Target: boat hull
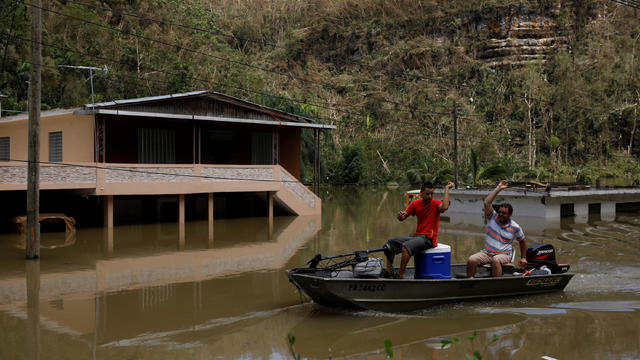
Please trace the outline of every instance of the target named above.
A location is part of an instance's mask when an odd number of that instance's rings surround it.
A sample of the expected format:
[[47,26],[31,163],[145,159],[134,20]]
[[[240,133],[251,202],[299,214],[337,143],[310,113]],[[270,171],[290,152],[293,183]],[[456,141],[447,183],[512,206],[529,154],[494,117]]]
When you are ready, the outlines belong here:
[[[387,312],[408,312],[423,309],[440,303],[476,299],[537,294],[563,290],[574,274],[567,273],[544,275],[514,276],[449,279],[416,279],[354,278],[347,269],[330,273],[316,272],[299,272],[294,269],[288,271],[290,281],[316,303],[330,307],[352,307]],[[454,269],[460,269],[462,265],[454,265]]]

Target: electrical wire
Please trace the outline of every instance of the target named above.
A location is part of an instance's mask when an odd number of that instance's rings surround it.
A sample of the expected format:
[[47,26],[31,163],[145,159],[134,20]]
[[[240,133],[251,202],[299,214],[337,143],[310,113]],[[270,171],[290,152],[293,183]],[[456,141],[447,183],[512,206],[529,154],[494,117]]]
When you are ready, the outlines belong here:
[[[84,23],[94,25],[106,29],[153,42],[155,42],[181,50],[195,53],[204,56],[209,56],[222,61],[228,61],[236,65],[247,66],[258,70],[271,72],[283,76],[289,76],[290,78],[313,83],[318,85],[334,87],[325,83],[311,81],[273,70],[205,53],[200,51],[187,48],[175,44],[171,44],[163,41],[113,28],[105,25],[89,21],[53,10],[42,7],[38,8],[55,14],[73,19]],[[180,24],[172,23],[119,11],[95,6],[75,1],[68,1],[80,5],[87,6],[106,11],[113,11],[124,15],[137,17],[146,21],[151,21],[179,27]],[[276,97],[290,101],[313,105],[317,107],[322,107],[320,105],[298,100],[275,95],[257,92],[237,87],[234,88],[243,91],[256,93],[265,96]],[[434,114],[446,116],[451,114],[424,110],[414,109],[402,110],[411,113],[416,112]],[[396,106],[407,106],[402,103],[390,100],[379,100]],[[181,26],[196,31],[206,31],[206,30],[183,25]],[[581,107],[576,105],[576,107],[594,112],[601,110],[585,107]],[[208,84],[213,82],[196,78],[192,78],[192,80],[202,81]],[[484,115],[478,114],[467,114],[464,116],[476,116],[481,117]],[[344,112],[353,115],[360,116],[364,116],[363,114],[348,112]],[[334,108],[328,108],[329,111],[345,111]],[[538,101],[545,101],[549,103],[553,102],[535,98],[529,98]],[[231,85],[223,84],[217,84],[226,87],[232,87]],[[27,6],[37,7],[35,5],[26,3]],[[223,33],[213,32],[217,35],[224,35]],[[467,86],[467,84],[463,83],[455,85]],[[600,114],[610,114],[605,111]],[[336,119],[331,121],[340,121]],[[231,37],[238,39],[236,36]],[[241,39],[248,41],[249,39]],[[275,44],[269,44],[270,46]]]
[[[212,84],[223,87],[263,96],[289,101],[301,104],[311,105],[320,108],[345,114],[357,116],[364,116],[363,114],[345,110],[338,107],[333,107],[325,106],[307,101],[262,92],[243,88],[236,85],[231,85],[214,81],[202,79],[190,76],[188,79],[202,83],[208,86]],[[81,52],[74,50],[70,50],[81,55],[85,55],[108,63],[121,65],[122,62]],[[171,82],[154,79],[150,79],[143,76],[128,76],[121,73],[118,75],[130,78],[134,78],[157,83],[169,84]],[[181,74],[159,69],[145,68],[151,72],[162,73],[168,75],[181,75]],[[42,46],[67,50],[58,46],[42,42],[39,42]],[[32,40],[24,38],[15,35],[14,38],[25,41],[32,42]],[[45,65],[41,64],[40,66],[44,68],[48,68],[59,69],[55,66]],[[331,121],[340,121],[340,119],[331,119]],[[25,61],[25,63],[32,63],[29,61]],[[323,119],[323,118],[315,116],[316,118]],[[330,105],[334,105],[336,104],[326,103]]]
[[[286,73],[238,61],[188,48],[176,44],[172,44],[164,41],[126,31],[83,19],[54,10],[36,5],[26,2],[25,5],[37,8],[61,16],[109,30],[115,32],[156,43],[173,48],[177,50],[181,50],[214,59],[231,63],[236,65],[245,66],[257,70],[272,73],[281,76],[287,77],[291,79],[313,84],[336,91],[336,87],[332,84],[314,81],[306,79]],[[427,112],[422,110],[412,109],[403,104],[389,100],[376,99],[381,102],[403,107],[403,111],[412,112]],[[366,94],[364,97],[367,98]]]
[[[228,35],[221,31],[214,31],[203,29],[193,26],[185,25],[173,22],[161,20],[149,17],[122,11],[111,8],[107,8],[78,1],[70,0],[66,0],[66,2],[91,8],[102,11],[110,12],[114,14],[136,18],[142,20],[159,24],[178,27],[211,35],[216,35],[226,37],[237,41],[237,40],[255,43],[259,45],[263,45],[288,51],[290,49],[272,42],[252,39],[245,37],[241,37],[234,35]],[[406,77],[420,80],[441,81],[443,79],[430,78],[423,75],[408,73],[404,71],[392,71],[392,73],[400,74]],[[387,72],[386,69],[366,64],[361,61],[348,61],[349,64],[356,64],[372,70]],[[305,55],[326,60],[331,58],[330,56],[318,55],[303,50],[301,53]]]
[[[192,77],[188,77],[193,81],[201,82],[206,85],[214,84],[220,86],[255,94],[289,101],[297,103],[310,105],[331,111],[335,111],[344,114],[360,117],[365,117],[365,114],[344,110],[340,108],[345,106],[338,107],[331,103],[325,103],[330,105],[334,105],[334,107],[325,106],[320,104],[272,94],[246,89],[235,85],[231,85],[213,81]],[[62,50],[69,51],[113,64],[123,65],[123,62],[90,54],[76,50],[63,48],[59,46],[41,42],[39,43],[43,46]],[[152,72],[163,73],[169,75],[181,75],[181,74],[163,70],[145,67],[145,70]],[[329,119],[318,116],[313,116],[329,123],[333,122],[344,123],[351,123],[344,119]],[[143,79],[147,81],[169,84],[170,82],[146,78],[147,77],[135,76],[139,79]],[[21,37],[16,35],[12,38],[28,42],[33,42],[33,40]],[[428,114],[449,115],[449,113],[444,113],[432,111],[423,111]],[[54,66],[41,65],[44,67],[57,68]],[[365,110],[361,106],[359,110]]]

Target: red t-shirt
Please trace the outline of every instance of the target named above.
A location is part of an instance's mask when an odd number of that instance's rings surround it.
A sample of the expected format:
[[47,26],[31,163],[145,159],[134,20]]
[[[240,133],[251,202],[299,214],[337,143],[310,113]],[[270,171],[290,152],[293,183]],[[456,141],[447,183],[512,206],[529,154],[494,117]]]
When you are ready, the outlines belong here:
[[438,208],[442,202],[442,200],[432,199],[427,205],[423,199],[418,199],[411,202],[405,211],[410,215],[415,215],[417,218],[417,225],[416,232],[412,235],[415,236],[424,235],[432,239],[433,247],[437,247],[437,238],[438,234],[439,220],[441,213]]

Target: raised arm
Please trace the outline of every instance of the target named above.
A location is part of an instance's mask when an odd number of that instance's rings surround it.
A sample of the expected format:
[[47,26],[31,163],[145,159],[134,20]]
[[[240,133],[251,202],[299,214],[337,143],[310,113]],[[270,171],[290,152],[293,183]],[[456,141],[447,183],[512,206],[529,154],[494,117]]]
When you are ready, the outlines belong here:
[[485,214],[488,218],[493,213],[493,209],[492,205],[493,201],[499,192],[508,187],[508,184],[506,180],[502,180],[494,190],[486,197],[484,201],[484,206]]
[[444,212],[449,209],[450,203],[449,196],[449,192],[451,188],[455,187],[455,183],[451,182],[449,182],[445,187],[443,200],[441,204],[440,204],[438,208],[440,212]]

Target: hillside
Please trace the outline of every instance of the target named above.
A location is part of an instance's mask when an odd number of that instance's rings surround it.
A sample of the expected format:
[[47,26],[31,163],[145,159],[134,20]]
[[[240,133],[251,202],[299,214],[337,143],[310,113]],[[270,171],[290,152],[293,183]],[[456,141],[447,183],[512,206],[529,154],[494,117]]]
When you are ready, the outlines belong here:
[[[416,182],[426,179],[442,182],[453,177],[454,118],[456,122],[460,181],[469,184],[499,178],[594,182],[596,178],[626,177],[629,183],[640,183],[637,126],[639,91],[637,42],[640,32],[637,10],[609,0],[567,1],[449,1],[446,5],[434,0],[238,0],[72,1],[43,1],[43,109],[72,106],[92,102],[87,73],[58,65],[108,66],[108,74],[96,73],[94,79],[96,101],[210,89],[338,125],[338,130],[323,138],[324,179],[331,182],[368,184],[410,180]],[[0,90],[3,109],[26,110],[29,63],[29,2],[2,0]],[[310,168],[305,166],[305,176],[310,179]]]

